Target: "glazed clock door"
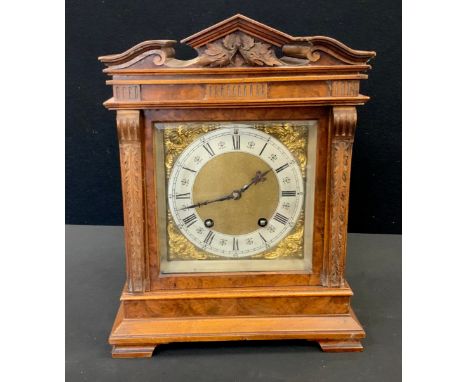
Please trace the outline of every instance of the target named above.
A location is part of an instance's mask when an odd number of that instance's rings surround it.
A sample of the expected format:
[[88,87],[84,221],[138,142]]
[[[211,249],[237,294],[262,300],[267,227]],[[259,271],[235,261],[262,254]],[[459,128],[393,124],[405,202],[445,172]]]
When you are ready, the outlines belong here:
[[158,230],[161,258],[161,273],[169,273],[263,271],[286,271],[310,269],[312,260],[311,237],[313,217],[314,175],[316,152],[317,129],[315,121],[275,121],[259,122],[228,122],[167,123],[155,125],[155,148],[160,157],[156,157],[156,176],[158,209],[159,213]]

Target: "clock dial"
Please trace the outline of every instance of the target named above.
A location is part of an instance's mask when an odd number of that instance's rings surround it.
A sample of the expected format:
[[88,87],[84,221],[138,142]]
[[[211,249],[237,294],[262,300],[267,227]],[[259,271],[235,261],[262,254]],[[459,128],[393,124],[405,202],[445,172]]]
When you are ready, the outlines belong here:
[[237,258],[250,256],[263,252],[276,245],[289,233],[296,223],[301,211],[303,200],[303,181],[300,168],[293,156],[283,144],[271,136],[258,130],[240,125],[226,125],[221,128],[208,133],[193,142],[180,154],[169,177],[168,188],[169,207],[175,223],[184,236],[196,246],[210,253],[228,258]]

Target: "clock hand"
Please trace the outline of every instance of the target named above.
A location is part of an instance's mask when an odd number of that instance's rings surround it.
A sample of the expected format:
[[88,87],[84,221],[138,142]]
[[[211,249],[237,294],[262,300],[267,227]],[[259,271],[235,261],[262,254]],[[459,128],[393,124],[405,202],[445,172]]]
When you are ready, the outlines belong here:
[[241,192],[245,192],[250,186],[255,185],[266,180],[265,176],[271,171],[273,170],[271,169],[268,170],[262,173],[261,171],[257,171],[256,174],[249,183],[245,184],[240,190]]
[[185,207],[180,210],[184,210],[192,208],[196,208],[213,203],[232,199],[236,200],[240,199],[242,193],[246,191],[249,187],[258,183],[266,180],[265,175],[269,173],[271,169],[262,173],[261,171],[257,171],[256,174],[249,183],[245,184],[240,190],[235,190],[231,193],[222,197],[213,200],[209,200],[202,202],[196,203]]
[[196,203],[185,207],[180,210],[183,210],[193,208],[197,208],[202,206],[216,202],[224,201],[226,200],[235,199],[237,194],[236,195],[236,191],[233,192],[233,193],[224,196],[213,200],[209,200],[202,202]]

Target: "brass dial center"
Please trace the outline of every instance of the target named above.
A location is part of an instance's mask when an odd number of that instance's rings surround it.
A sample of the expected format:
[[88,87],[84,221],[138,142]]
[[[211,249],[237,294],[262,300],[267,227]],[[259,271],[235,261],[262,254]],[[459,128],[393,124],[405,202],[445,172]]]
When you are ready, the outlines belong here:
[[241,188],[252,181],[258,171],[265,172],[271,169],[265,161],[254,155],[242,152],[230,152],[225,154],[219,155],[209,161],[201,168],[196,177],[192,191],[194,204],[232,194],[233,199],[206,205],[195,209],[202,220],[210,219],[214,221],[216,231],[231,235],[238,235],[256,231],[258,227],[258,219],[263,218],[270,219],[277,208],[279,200],[279,185],[274,171],[270,171],[264,178],[265,180],[252,185],[242,193]]

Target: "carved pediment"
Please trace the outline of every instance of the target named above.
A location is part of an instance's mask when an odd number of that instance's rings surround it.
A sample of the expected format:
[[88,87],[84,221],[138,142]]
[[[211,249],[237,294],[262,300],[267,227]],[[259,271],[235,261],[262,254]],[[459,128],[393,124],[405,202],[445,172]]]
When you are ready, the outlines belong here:
[[[127,69],[178,68],[229,67],[265,67],[288,66],[295,67],[345,65],[364,65],[375,56],[375,52],[353,50],[342,43],[329,37],[320,36],[294,37],[251,19],[245,16],[238,14],[180,41],[192,47],[199,53],[196,58],[189,60],[179,60],[175,58],[174,45],[176,41],[168,40],[155,40],[143,42],[123,53],[98,58],[109,67],[108,71]],[[277,57],[275,47],[281,48],[283,56]]]
[[280,47],[294,40],[294,38],[287,34],[261,23],[240,14],[237,14],[229,18],[199,32],[180,41],[194,48],[198,48],[235,32],[241,32],[252,37],[265,41],[265,42],[275,46]]

